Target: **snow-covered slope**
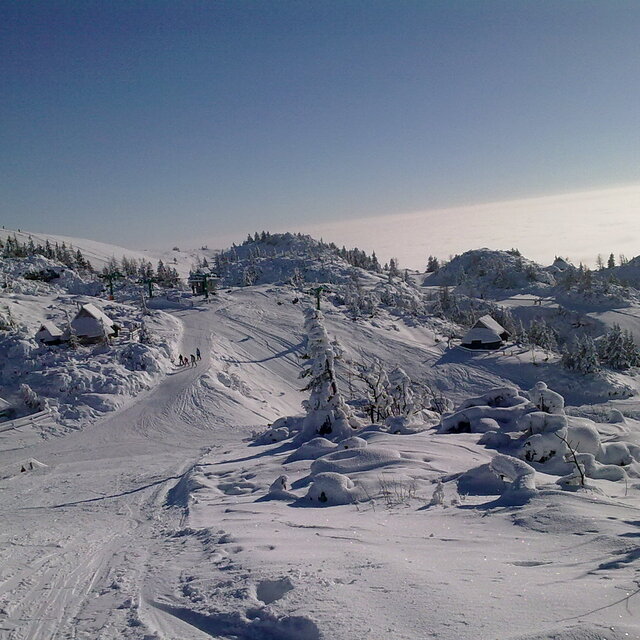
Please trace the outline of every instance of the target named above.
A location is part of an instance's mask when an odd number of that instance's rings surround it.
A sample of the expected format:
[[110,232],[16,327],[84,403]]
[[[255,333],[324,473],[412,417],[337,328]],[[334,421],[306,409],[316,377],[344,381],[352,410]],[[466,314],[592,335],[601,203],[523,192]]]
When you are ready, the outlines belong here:
[[435,273],[428,275],[424,283],[428,285],[453,286],[459,285],[480,293],[490,292],[496,290],[531,289],[552,286],[556,283],[551,273],[532,261],[525,258],[516,251],[496,251],[498,250],[483,249],[471,250],[455,257]]
[[94,268],[99,271],[113,258],[120,260],[124,256],[138,260],[149,260],[155,264],[158,260],[162,260],[167,264],[174,266],[183,277],[187,275],[189,271],[196,262],[201,251],[183,251],[170,249],[164,250],[134,250],[93,240],[38,232],[12,230],[2,228],[0,232],[0,240],[5,241],[7,237],[16,237],[21,244],[28,243],[30,237],[37,244],[44,244],[48,240],[51,245],[64,243],[68,246],[81,250],[84,255],[91,263]]
[[[155,332],[168,331],[178,353],[203,355],[195,366],[168,366],[144,389],[102,418],[62,437],[49,437],[56,430],[36,423],[0,432],[0,617],[0,639],[37,640],[55,637],[152,640],[216,638],[298,640],[412,639],[430,637],[446,640],[559,640],[640,638],[637,539],[640,504],[638,461],[640,404],[635,397],[607,399],[607,387],[560,370],[555,357],[512,346],[490,353],[447,348],[449,323],[429,316],[416,286],[367,272],[356,277],[365,292],[380,294],[374,314],[355,315],[343,295],[354,275],[350,269],[344,284],[337,279],[320,298],[326,329],[332,343],[338,387],[361,426],[350,440],[296,442],[306,381],[299,378],[306,352],[302,309],[316,303],[309,287],[289,284],[279,274],[263,284],[222,290],[207,301],[194,297],[193,306],[160,299],[171,319]],[[449,420],[457,429],[439,429],[433,412],[420,412],[415,420],[369,423],[361,402],[366,386],[355,372],[376,370],[376,360],[389,371],[400,367],[420,386],[446,398],[460,410]],[[540,459],[541,447],[528,463],[518,455],[525,443],[549,426],[547,444],[566,424],[601,448],[582,454],[589,473],[587,486],[556,482],[573,467],[556,455],[552,465]],[[7,298],[21,312],[20,321],[34,325],[46,312],[58,315],[61,291],[44,289]],[[567,414],[540,419],[534,385],[541,378],[566,397]],[[105,311],[128,313],[123,302],[105,303]],[[619,374],[618,383],[634,387],[634,377]]]

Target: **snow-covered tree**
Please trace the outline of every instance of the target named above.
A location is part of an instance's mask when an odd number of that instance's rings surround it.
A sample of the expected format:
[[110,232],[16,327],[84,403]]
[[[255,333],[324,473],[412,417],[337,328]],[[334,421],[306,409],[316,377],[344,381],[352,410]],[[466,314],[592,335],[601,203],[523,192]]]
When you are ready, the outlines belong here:
[[380,360],[376,358],[371,365],[358,364],[358,377],[366,384],[367,396],[367,409],[371,422],[379,422],[385,419],[390,415],[391,405],[391,399],[388,392],[389,382],[386,372]]
[[434,273],[438,271],[440,267],[439,261],[435,256],[430,255],[427,260],[426,271],[428,273]]
[[561,360],[561,364],[568,369],[577,371],[585,375],[594,373],[600,370],[600,363],[596,346],[593,340],[590,336],[585,336],[581,338],[575,339],[571,345],[563,350]]
[[389,373],[389,395],[391,399],[391,414],[397,416],[409,416],[413,414],[415,410],[414,403],[414,393],[411,384],[411,379],[402,368],[396,367]]
[[627,331],[623,332],[621,328],[618,324],[614,324],[610,330],[600,339],[598,346],[598,354],[601,362],[610,367],[617,370],[626,370],[638,364],[639,360],[639,352],[632,335]]
[[308,307],[304,312],[305,316],[304,326],[307,336],[307,365],[300,376],[310,379],[304,390],[310,391],[310,398],[302,404],[307,412],[300,436],[300,440],[307,441],[318,436],[322,436],[334,440],[341,440],[354,434],[350,422],[350,411],[338,389],[335,371],[335,352],[324,326],[324,319],[321,311]]
[[29,385],[23,383],[20,386],[20,393],[22,397],[24,404],[28,407],[37,410],[42,410],[44,403],[33,390]]
[[400,277],[400,271],[398,265],[398,259],[392,257],[389,261],[389,269],[388,274],[390,281],[394,277]]
[[546,351],[556,351],[558,346],[555,333],[547,324],[544,319],[534,319],[531,323],[527,331],[527,336],[529,344],[537,345]]
[[148,327],[147,323],[143,319],[140,325],[140,330],[139,334],[138,339],[141,344],[146,344],[148,345],[153,343],[152,335]]

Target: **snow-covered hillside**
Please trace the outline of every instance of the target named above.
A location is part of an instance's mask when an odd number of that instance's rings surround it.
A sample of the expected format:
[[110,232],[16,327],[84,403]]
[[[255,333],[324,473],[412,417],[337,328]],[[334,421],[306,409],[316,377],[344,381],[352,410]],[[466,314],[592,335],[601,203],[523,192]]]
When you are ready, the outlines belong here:
[[[449,301],[412,274],[361,269],[311,239],[292,236],[290,245],[247,242],[225,263],[224,286],[208,299],[170,292],[154,299],[148,322],[156,344],[129,342],[85,346],[71,354],[66,346],[38,347],[30,336],[44,319],[59,324],[78,302],[91,301],[123,325],[143,319],[138,299],[125,289],[112,301],[80,291],[84,276],[70,274],[60,283],[25,280],[21,274],[35,265],[10,259],[13,289],[0,291],[0,308],[9,308],[14,327],[4,337],[2,395],[17,393],[24,382],[59,408],[40,422],[19,421],[0,433],[0,636],[9,640],[61,637],[152,640],[216,638],[294,640],[342,639],[547,640],[640,638],[637,537],[640,506],[640,414],[635,369],[586,375],[561,367],[558,352],[512,341],[492,352],[457,348],[456,333],[466,329],[449,316],[490,310],[493,303],[453,289]],[[517,320],[538,312],[564,321],[550,284],[539,281],[539,293],[491,289]],[[596,322],[588,335],[599,336],[608,324],[583,299],[578,316]],[[125,356],[132,349],[148,348],[149,368],[130,367]],[[177,357],[201,352],[195,366],[180,366]],[[249,266],[258,274],[252,285],[243,280]],[[75,430],[60,428],[65,416]],[[469,277],[487,278],[464,267]],[[322,315],[314,312],[318,293]]]
[[109,263],[110,259],[114,258],[119,261],[125,256],[137,260],[149,260],[155,263],[160,260],[175,267],[184,278],[203,252],[200,248],[189,251],[181,251],[179,247],[163,250],[132,250],[122,247],[93,240],[36,232],[13,230],[1,228],[0,233],[0,241],[5,242],[7,238],[14,237],[22,244],[28,243],[30,239],[35,243],[45,244],[48,240],[51,245],[66,243],[66,245],[75,249],[80,249],[96,270],[100,270]]

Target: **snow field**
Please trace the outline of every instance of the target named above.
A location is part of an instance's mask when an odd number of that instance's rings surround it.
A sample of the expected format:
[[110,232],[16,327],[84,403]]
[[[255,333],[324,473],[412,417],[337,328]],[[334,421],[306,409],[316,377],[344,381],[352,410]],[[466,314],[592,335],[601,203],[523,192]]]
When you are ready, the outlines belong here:
[[[178,352],[190,354],[199,346],[204,357],[197,367],[167,369],[160,382],[96,423],[61,438],[23,443],[20,432],[0,435],[0,467],[33,458],[48,466],[40,472],[15,474],[0,481],[0,495],[7,522],[0,537],[0,601],[4,617],[0,638],[15,639],[62,637],[158,639],[226,637],[240,639],[443,639],[606,638],[639,637],[637,589],[638,481],[631,473],[627,482],[590,477],[591,489],[560,490],[556,469],[535,466],[535,493],[528,465],[479,444],[480,433],[444,434],[429,428],[414,434],[391,434],[383,426],[367,427],[346,445],[315,439],[294,450],[291,440],[301,427],[301,393],[302,313],[290,287],[265,285],[221,294],[209,303],[171,312],[183,325]],[[373,321],[349,319],[343,308],[323,307],[329,337],[337,337],[347,357],[371,363],[375,357],[446,393],[458,406],[472,396],[485,404],[488,389],[530,388],[555,366],[539,367],[505,354],[470,354],[445,350],[446,340],[436,341],[437,325],[408,324],[383,312]],[[598,424],[603,455],[609,463],[637,443],[637,421]],[[476,404],[478,423],[489,429],[505,424]],[[257,445],[250,436],[271,424],[280,433]],[[506,501],[504,494],[514,483],[527,492],[526,501]],[[347,368],[335,365],[341,390],[349,400]],[[513,418],[521,404],[496,407]],[[573,424],[591,427],[596,423],[579,417]],[[465,478],[476,490],[464,494]],[[280,478],[281,494],[270,489]]]

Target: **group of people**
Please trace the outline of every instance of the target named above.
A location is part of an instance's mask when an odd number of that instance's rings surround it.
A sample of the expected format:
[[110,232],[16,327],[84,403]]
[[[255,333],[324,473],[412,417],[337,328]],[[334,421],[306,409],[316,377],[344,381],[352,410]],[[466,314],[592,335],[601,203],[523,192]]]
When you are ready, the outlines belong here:
[[197,366],[197,362],[201,360],[201,353],[199,348],[196,349],[196,354],[191,354],[190,357],[185,355],[184,357],[182,354],[179,355],[178,364],[181,367],[189,366],[192,367]]

